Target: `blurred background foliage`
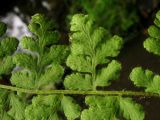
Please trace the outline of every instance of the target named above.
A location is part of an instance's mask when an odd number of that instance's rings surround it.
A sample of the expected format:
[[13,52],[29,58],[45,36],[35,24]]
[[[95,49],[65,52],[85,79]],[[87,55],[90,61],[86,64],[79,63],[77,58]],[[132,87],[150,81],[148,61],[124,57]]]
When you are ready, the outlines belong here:
[[[75,2],[76,1],[72,1],[72,4],[70,8],[69,9],[69,13],[67,17],[70,19],[72,16],[74,14],[80,11],[81,9],[81,12],[87,14],[94,19],[95,19],[97,25],[101,26],[107,29],[112,33],[117,33],[121,35],[124,35],[127,30],[131,29],[132,26],[137,27],[137,25],[135,25],[139,22],[139,18],[138,13],[136,8],[135,10],[136,2],[135,0],[113,0],[98,0],[94,1],[88,0],[78,0]],[[74,4],[75,3],[77,4]]]
[[91,17],[95,19],[97,25],[101,26],[107,29],[112,33],[110,34],[118,34],[126,38],[126,40],[130,40],[138,34],[140,30],[144,30],[144,28],[148,27],[151,16],[154,14],[159,7],[160,0],[104,0],[6,0],[1,4],[0,5],[1,8],[0,13],[1,17],[3,17],[10,13],[13,13],[17,15],[21,18],[24,23],[28,23],[30,19],[30,15],[31,16],[36,13],[43,13],[48,16],[52,18],[55,22],[57,26],[58,29],[63,33],[67,33],[69,29],[69,22],[73,14],[78,13],[82,13],[87,14]]

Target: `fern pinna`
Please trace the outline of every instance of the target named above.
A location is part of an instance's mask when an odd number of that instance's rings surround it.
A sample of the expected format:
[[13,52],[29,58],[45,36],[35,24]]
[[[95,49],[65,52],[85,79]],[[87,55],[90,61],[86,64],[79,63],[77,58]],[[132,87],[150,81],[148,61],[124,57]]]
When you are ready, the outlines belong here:
[[[92,18],[87,15],[79,14],[74,15],[71,22],[70,35],[70,45],[60,45],[58,42],[60,38],[60,34],[55,30],[54,23],[43,15],[39,14],[35,14],[32,19],[29,25],[29,30],[33,33],[32,36],[26,36],[21,39],[19,45],[22,50],[15,52],[19,41],[10,37],[9,42],[4,43],[9,39],[2,39],[6,36],[2,37],[0,49],[2,48],[0,55],[2,60],[4,63],[1,68],[4,74],[11,74],[10,83],[12,85],[0,85],[0,119],[5,120],[75,120],[79,119],[84,120],[116,120],[120,119],[133,120],[145,120],[144,113],[142,106],[133,101],[131,97],[122,97],[125,96],[160,96],[155,92],[151,93],[128,91],[106,91],[98,90],[98,88],[105,88],[109,86],[113,80],[118,80],[122,68],[121,63],[113,59],[119,54],[121,49],[123,46],[123,39],[117,35],[111,36],[108,31],[101,27],[97,27]],[[158,89],[158,76],[154,76],[150,70],[145,72],[139,68],[131,72],[131,80],[138,86],[142,86],[147,87],[146,92],[152,92],[153,88]],[[150,32],[151,37],[145,43],[146,48],[149,49],[155,50],[153,46],[156,46],[155,41],[159,41],[157,35],[159,30],[154,26],[151,31],[155,31],[154,33]],[[73,72],[64,76],[65,67],[69,67]],[[4,34],[5,26],[2,22],[0,29],[0,35]],[[65,89],[57,89],[57,84],[63,84]],[[78,103],[79,99],[83,99],[85,97],[85,103],[83,102]],[[158,15],[157,13],[156,25],[159,25]],[[6,63],[8,55],[12,60]],[[82,94],[84,97],[78,97]]]
[[[20,46],[24,49],[24,52],[18,52],[14,55],[13,60],[16,65],[20,68],[18,68],[12,72],[11,80],[11,84],[20,88],[31,89],[54,89],[56,84],[61,81],[62,76],[64,72],[64,68],[62,66],[66,57],[68,54],[68,46],[64,45],[57,45],[59,38],[58,32],[54,31],[54,23],[43,15],[37,14],[32,17],[32,21],[29,25],[29,30],[33,33],[32,37],[27,36],[23,37],[20,42]],[[79,113],[79,106],[75,104],[73,99],[68,96],[59,95],[39,96],[34,96],[32,100],[27,97],[32,96],[28,94],[23,94],[20,92],[14,93],[10,93],[6,91],[2,90],[1,99],[1,109],[0,107],[1,112],[0,116],[1,120],[8,120],[12,119],[19,120],[44,120],[53,119],[53,120],[62,118],[58,115],[58,111],[63,111],[68,119],[74,119]],[[67,109],[69,105],[70,109],[75,111],[68,111]],[[9,47],[13,49],[12,45]]]
[[[133,69],[130,75],[130,77],[133,82],[136,86],[145,88],[146,93],[147,92],[160,94],[160,75],[158,75],[147,69],[148,70],[143,70],[143,68],[141,67],[137,67]],[[154,54],[160,56],[160,29],[159,31],[160,25],[160,11],[158,11],[156,15],[156,17],[154,21],[154,25],[151,25],[148,30],[149,36],[144,42],[144,44],[143,44],[145,49],[149,52]]]
[[0,79],[2,80],[4,75],[6,75],[10,73],[14,67],[15,66],[13,62],[13,58],[12,56],[17,48],[18,44],[19,43],[17,39],[13,37],[8,37],[5,35],[7,28],[6,24],[5,24],[1,22],[0,23],[0,41],[1,39],[0,44]]
[[[66,63],[74,72],[70,75],[66,76],[64,82],[65,88],[75,90],[85,90],[83,91],[92,90],[97,90],[97,87],[102,87],[109,86],[112,81],[118,79],[120,72],[121,68],[121,64],[117,61],[111,59],[118,55],[123,45],[123,41],[122,38],[116,35],[112,37],[108,34],[107,30],[104,29],[95,25],[93,20],[87,15],[78,14],[73,16],[71,23],[70,31],[72,32],[70,36],[71,46],[71,52],[67,59]],[[141,106],[133,102],[130,98],[114,97],[108,96],[104,97],[100,96],[86,96],[85,101],[89,108],[82,111],[81,118],[83,120],[111,120],[120,118],[122,114],[124,118],[129,119],[135,120],[139,119],[140,120],[144,118],[144,114],[141,111]],[[129,112],[128,110],[129,106],[131,108]],[[127,104],[127,106],[124,105]]]
[[64,68],[61,65],[66,56],[67,52],[68,46],[62,45],[56,45],[59,39],[59,34],[57,31],[53,31],[54,29],[54,23],[42,15],[37,14],[32,17],[32,21],[29,25],[29,30],[33,33],[33,37],[29,37],[27,36],[23,37],[21,41],[20,42],[20,46],[26,51],[24,52],[16,53],[14,56],[14,61],[16,65],[20,67],[20,70],[18,70],[12,73],[11,82],[12,84],[18,86],[16,87],[21,87],[31,89],[42,89],[45,87],[53,86],[56,83],[61,80],[61,78],[64,72]]
[[[5,24],[1,22],[0,23],[0,80],[1,80],[5,79],[6,81],[5,77],[3,76],[8,75],[9,75],[14,67],[15,65],[13,61],[13,55],[17,48],[18,44],[19,43],[17,39],[13,37],[7,37],[5,34],[7,29],[6,24]],[[9,102],[8,97],[8,93],[9,95],[8,91],[4,90],[0,90],[0,119],[5,120],[10,120],[11,117],[9,116],[5,110],[6,108],[7,110],[9,106],[8,104]],[[11,109],[7,112],[11,113],[12,109]],[[12,96],[11,93],[9,97]]]

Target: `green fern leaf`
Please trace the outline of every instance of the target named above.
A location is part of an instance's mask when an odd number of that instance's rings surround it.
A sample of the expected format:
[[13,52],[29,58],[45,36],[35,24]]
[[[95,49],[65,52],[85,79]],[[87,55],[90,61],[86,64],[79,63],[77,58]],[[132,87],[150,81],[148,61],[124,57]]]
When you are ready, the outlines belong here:
[[42,120],[40,119],[49,120],[47,119],[56,120],[61,120],[62,118],[59,114],[58,116],[58,112],[64,111],[65,116],[66,114],[67,120],[73,120],[78,117],[79,117],[80,113],[80,108],[74,101],[71,97],[65,96],[53,95],[50,95],[46,96],[38,96],[33,98],[32,100],[32,104],[26,107],[25,114],[26,120]]
[[160,23],[160,16],[159,18],[160,12],[159,10],[156,15],[155,22],[154,20],[155,25],[150,26],[148,30],[149,36],[145,41],[144,44],[144,48],[146,48],[146,50],[154,54],[159,55],[160,55],[160,46],[159,48],[160,44],[159,45],[160,41],[160,32],[159,27],[160,29],[159,21]]
[[89,109],[85,109],[82,111],[81,118],[83,120],[92,120],[90,119],[99,120],[118,120],[120,116],[121,118],[122,116],[128,120],[144,120],[144,113],[141,105],[138,104],[133,101],[132,100],[131,98],[113,97],[105,96],[107,97],[95,96],[87,96],[85,101],[87,102],[85,103],[89,105]]
[[122,38],[116,35],[113,36],[113,37],[106,41],[106,43],[105,43],[99,47],[96,53],[97,58],[98,62],[105,61],[103,60],[107,57],[116,57],[118,55],[123,44]]
[[28,103],[24,102],[24,99],[20,99],[20,97],[14,93],[9,91],[4,90],[0,90],[0,94],[1,92],[0,97],[0,119],[3,120],[24,120],[25,118],[24,119],[25,115],[24,117],[25,108],[27,104]]
[[[160,94],[160,75],[158,75],[147,69],[148,70],[144,70],[140,67],[137,67],[133,69],[130,75],[130,78],[136,86],[140,87],[144,87],[146,92],[156,93]],[[156,25],[151,25],[148,29],[149,36],[144,42],[144,49],[145,47],[147,51],[159,56],[160,54],[160,43],[159,45],[160,41],[160,32],[159,27],[160,29],[160,11],[158,11],[156,15],[156,17],[154,23]]]
[[96,86],[109,86],[110,84],[110,80],[117,80],[118,79],[120,75],[121,65],[120,63],[114,60],[112,60],[108,65],[106,68],[102,68],[97,75],[96,82],[95,81]]
[[25,103],[19,100],[17,95],[13,94],[10,94],[9,98],[10,96],[10,104],[11,108],[8,112],[9,115],[13,117],[11,118],[14,118],[16,120],[24,120],[24,113],[26,105]]
[[128,120],[144,120],[144,112],[141,105],[140,105],[136,103],[130,98],[120,98],[119,103],[120,107],[120,111],[123,113],[123,117]]
[[43,73],[38,82],[38,83],[35,84],[39,87],[37,88],[39,88],[43,86],[48,85],[52,83],[52,84],[55,83],[60,80],[64,72],[64,70],[62,66],[58,65],[52,65],[51,67],[46,69],[44,75]]
[[7,57],[3,59],[0,63],[0,67],[1,65],[0,70],[0,75],[4,74],[8,74],[12,72],[11,71],[14,67],[14,65],[13,60],[11,56],[7,56]]
[[52,119],[50,120],[53,120],[55,114],[56,116],[57,112],[56,110],[59,104],[60,104],[58,100],[59,98],[58,96],[54,95],[50,95],[48,96],[38,96],[33,98],[32,100],[32,104],[26,107],[25,112],[25,116],[26,120],[39,120],[43,119],[46,120],[50,118]]
[[39,14],[35,14],[32,18],[31,22],[29,25],[29,29],[35,36],[30,37],[28,36],[23,37],[21,41],[20,42],[20,47],[26,51],[27,51],[27,53],[23,52],[15,54],[14,57],[14,62],[20,69],[14,72],[13,73],[11,79],[11,83],[19,87],[25,88],[36,89],[45,88],[45,86],[51,85],[55,86],[53,85],[62,79],[61,78],[64,72],[63,73],[64,70],[61,65],[63,64],[68,54],[69,50],[69,48],[65,45],[56,45],[59,39],[59,34],[58,32],[54,30],[54,23],[46,17],[43,15]]
[[23,37],[20,43],[20,47],[21,45],[23,49],[26,49],[32,51],[38,52],[39,51],[37,50],[41,48],[38,48],[37,44],[36,46],[37,42],[36,44],[37,40],[36,42],[32,37],[26,36],[24,37]]
[[89,106],[89,109],[85,109],[82,111],[81,118],[83,120],[92,120],[90,119],[99,120],[109,120],[111,119],[116,120],[116,116],[114,115],[115,109],[117,106],[116,102],[116,98],[112,97],[108,97],[92,96],[88,96],[85,98],[86,104],[90,105]]
[[37,65],[36,66],[37,60],[38,58],[35,56],[28,54],[20,53],[16,53],[18,54],[14,55],[14,60],[13,58],[14,62],[15,64],[16,62],[16,65],[24,68],[25,69],[31,70],[32,71],[36,71]]
[[3,39],[1,42],[1,46],[5,56],[8,55],[12,55],[14,51],[16,51],[18,44],[19,43],[17,39],[12,37],[10,37]]
[[79,55],[75,56],[77,55],[69,55],[69,57],[67,59],[67,65],[70,66],[71,69],[76,71],[83,72],[87,72],[91,73],[92,72],[92,68],[91,65],[92,67],[91,63],[91,59],[87,56],[85,57],[82,55],[77,56]]
[[138,68],[134,68],[131,73],[130,76],[130,78],[136,86],[140,87],[144,87],[146,92],[149,92],[156,93],[160,94],[160,86],[159,88],[160,84],[160,76],[153,73],[152,71],[148,70],[144,70],[140,67],[136,67]]
[[72,74],[67,76],[65,79],[64,83],[65,87],[69,88],[67,89],[82,90],[92,90],[92,85],[91,80],[92,82],[92,77],[89,75],[88,74],[84,75],[77,73],[76,74]]
[[29,71],[22,70],[24,71],[20,71],[13,73],[10,82],[11,80],[12,85],[16,85],[17,87],[29,89],[34,89],[36,84],[35,85],[36,80],[35,82],[36,76],[36,74],[32,73]]
[[18,42],[19,43],[17,39],[13,37],[6,37],[4,36],[7,28],[5,24],[1,22],[0,23],[0,37],[2,37],[0,43],[0,76],[2,75],[6,75],[10,74],[15,65],[14,65],[12,56],[16,50],[18,46]]
[[42,48],[47,46],[50,45],[51,45],[58,42],[59,38],[59,33],[56,31],[52,31],[55,27],[55,25],[53,21],[41,14],[34,14],[36,15],[32,16],[32,19],[30,24],[29,25],[29,30],[37,36],[39,40],[39,42],[38,40],[39,44]]
[[3,120],[13,120],[11,116],[7,113],[8,112],[4,110],[8,109],[9,105],[8,93],[9,95],[8,91],[4,90],[0,90],[0,94],[1,92],[0,97],[0,119]]
[[65,61],[68,55],[69,51],[69,47],[66,45],[53,45],[50,49],[49,53],[48,53],[45,55],[43,56],[45,56],[43,61],[44,61],[45,64],[43,65],[45,65],[51,61],[52,62],[56,64],[61,64],[65,63]]
[[[3,37],[0,43],[0,75],[3,75],[10,74],[11,70],[14,68],[13,59],[12,61],[12,56],[11,56],[16,49],[15,48],[18,44],[18,43],[17,39],[13,38],[7,38],[3,39]],[[0,90],[0,119],[3,120],[12,120],[12,117],[7,113],[6,109],[8,109],[9,105],[9,100],[8,98],[9,92],[5,90]],[[5,34],[6,30],[7,29],[5,24],[1,22],[0,23],[0,36],[3,36]]]
[[[89,16],[81,14],[77,14],[73,16],[71,23],[71,27],[70,29],[72,33],[70,37],[71,45],[71,54],[68,56],[66,64],[74,71],[78,74],[72,74],[66,77],[64,83],[65,87],[68,89],[89,90],[95,90],[97,86],[108,86],[112,80],[114,80],[118,79],[119,73],[121,69],[121,64],[113,60],[110,64],[110,58],[112,57],[116,57],[119,53],[120,49],[122,48],[123,42],[121,37],[117,36],[110,37],[110,36],[106,30],[100,27],[95,27],[94,22]],[[104,65],[106,67],[98,69],[97,66],[102,65],[102,64],[108,64],[108,68]]]
[[62,101],[61,99],[61,104],[64,111],[64,113],[67,118],[67,120],[73,120],[79,117],[80,115],[80,106],[77,104],[75,102],[73,98],[68,96],[63,96]]

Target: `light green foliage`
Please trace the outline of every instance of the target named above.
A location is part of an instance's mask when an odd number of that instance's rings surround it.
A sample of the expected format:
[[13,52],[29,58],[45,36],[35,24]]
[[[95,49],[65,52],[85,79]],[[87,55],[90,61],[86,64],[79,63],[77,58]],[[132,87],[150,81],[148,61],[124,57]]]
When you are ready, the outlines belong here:
[[12,56],[8,56],[4,58],[3,59],[0,63],[1,67],[0,65],[0,75],[7,74],[9,74],[13,68],[14,66]]
[[59,38],[59,34],[57,31],[53,31],[54,27],[54,23],[46,17],[43,15],[39,14],[35,14],[32,18],[32,19],[29,25],[29,30],[35,35],[31,37],[27,36],[23,37],[21,41],[20,42],[20,46],[28,52],[24,53],[17,53],[14,57],[14,61],[18,67],[22,68],[21,69],[17,71],[13,72],[11,79],[11,83],[16,86],[19,87],[33,89],[43,89],[45,86],[53,84],[53,85],[61,80],[62,75],[63,75],[64,68],[60,65],[63,64],[66,57],[67,57],[68,53],[68,47],[64,45],[54,45],[58,43]]
[[[67,89],[76,90],[96,90],[97,86],[103,87],[105,86],[109,86],[111,81],[118,79],[121,68],[121,64],[115,60],[111,60],[112,57],[116,57],[118,55],[121,48],[123,44],[122,39],[118,36],[110,37],[105,29],[95,26],[93,20],[86,15],[78,14],[73,16],[71,23],[71,33],[70,37],[71,45],[71,54],[68,56],[66,64],[75,72],[70,75],[66,76],[64,84]],[[141,106],[134,102],[129,98],[116,97],[112,97],[106,96],[107,97],[97,96],[86,96],[85,100],[87,105],[89,105],[89,108],[83,110],[81,116],[81,120],[117,120],[122,117],[128,120],[144,120],[144,114]],[[97,67],[101,65],[104,67]]]
[[61,101],[62,108],[64,111],[64,113],[68,120],[72,120],[80,116],[80,106],[77,104],[75,102],[73,98],[68,96],[63,96],[62,100]]
[[8,92],[4,90],[1,90],[0,88],[0,119],[2,120],[6,120],[4,119],[9,120],[11,120],[11,117],[8,115],[6,111],[4,111],[7,107],[8,109]]
[[[67,57],[66,65],[74,71],[71,74],[66,76],[64,82],[65,89],[76,90],[83,90],[76,93],[91,91],[96,93],[97,87],[105,87],[110,85],[113,80],[117,80],[119,77],[121,68],[121,64],[112,58],[118,55],[123,45],[123,41],[122,38],[116,35],[111,37],[108,31],[95,25],[92,17],[90,18],[86,15],[80,14],[74,15],[71,24],[71,33],[70,37],[71,47],[71,54],[68,56],[69,51],[68,46],[62,45],[58,45],[59,35],[57,31],[53,31],[54,27],[54,23],[47,18],[40,14],[37,14],[32,17],[32,21],[29,25],[29,30],[33,33],[33,37],[27,36],[23,37],[20,43],[20,47],[25,51],[14,54],[12,60],[12,55],[17,48],[18,42],[15,38],[6,38],[1,40],[0,47],[0,58],[2,58],[2,64],[0,68],[0,73],[6,74],[11,70],[10,66],[14,67],[13,62],[17,65],[17,70],[12,71],[11,84],[19,88],[10,87],[15,90],[16,88],[17,92],[13,92],[0,89],[0,120],[65,120],[63,119],[72,120],[80,119],[83,120],[118,120],[122,118],[129,120],[144,120],[144,113],[141,106],[133,101],[131,98],[123,98],[120,96],[86,96],[85,99],[86,106],[82,105],[83,106],[78,105],[73,97],[64,95],[62,90],[58,90],[63,94],[45,95],[41,95],[31,94],[31,92],[40,93],[51,92],[50,90],[54,89],[57,83],[62,82],[61,78],[64,72],[63,66]],[[133,80],[137,86],[146,87],[146,91],[159,93],[158,88],[160,76],[154,74],[150,71],[144,72],[140,67],[131,74],[134,80]],[[4,34],[6,30],[6,26],[0,23],[0,35]],[[79,101],[79,96],[74,97]],[[40,89],[41,91],[36,91]]]
[[[62,66],[64,63],[69,51],[68,46],[64,45],[58,45],[59,36],[58,32],[51,30],[54,29],[53,22],[41,14],[37,14],[32,17],[32,20],[29,26],[30,31],[34,33],[32,37],[26,36],[21,40],[20,45],[27,52],[20,52],[15,54],[13,58],[14,64],[15,62],[18,68],[19,69],[12,72],[11,81],[12,85],[25,89],[53,89],[55,83],[59,83],[64,72],[64,68]],[[59,114],[64,114],[68,120],[74,120],[80,116],[80,106],[76,103],[72,97],[62,95],[34,96],[30,94],[24,94],[20,92],[16,94],[17,93],[9,92],[1,89],[0,94],[0,119],[3,120],[63,120],[64,116]],[[16,50],[16,46],[12,43],[10,38],[8,38],[0,43],[4,46],[0,47],[5,51],[0,54],[2,57],[6,55],[11,54],[13,50]],[[11,56],[7,56],[6,59],[7,62],[3,64],[7,66],[11,62]],[[32,103],[29,102],[32,101]]]
[[[144,87],[146,92],[149,92],[156,93],[160,94],[160,76],[147,69],[148,70],[144,70],[140,67],[137,67],[133,69],[130,75],[130,78],[136,86],[140,87]],[[152,25],[148,28],[148,32],[149,36],[144,42],[144,47],[147,51],[159,56],[160,56],[160,29],[159,31],[160,25],[160,11],[158,11],[156,15],[156,17],[154,21],[154,24],[156,25]]]
[[25,114],[26,120],[61,120],[63,119],[61,115],[59,115],[60,112],[64,112],[65,116],[66,116],[67,120],[73,120],[80,116],[80,109],[79,105],[75,103],[74,99],[68,96],[58,95],[50,95],[46,96],[38,96],[33,98],[32,100],[32,104],[26,107]]
[[77,74],[74,73],[70,75],[69,75],[66,77],[64,82],[66,83],[64,83],[66,88],[70,89],[79,90],[92,90],[92,83],[91,85],[92,77],[91,76],[87,74],[85,75],[79,74],[81,73],[75,73]]
[[[118,79],[120,72],[121,68],[121,64],[115,60],[110,61],[110,57],[116,57],[119,53],[120,49],[122,48],[123,42],[121,37],[114,35],[116,36],[110,37],[110,36],[106,30],[100,27],[95,27],[93,19],[89,18],[89,16],[81,14],[77,14],[73,16],[71,23],[71,29],[70,27],[71,32],[72,32],[70,37],[71,45],[71,53],[68,57],[66,62],[69,67],[76,72],[70,75],[65,78],[64,84],[67,89],[86,90],[95,90],[97,86],[108,86],[110,83],[110,81]],[[103,64],[104,67],[97,69],[98,66]],[[105,65],[108,64],[108,66]]]
[[0,94],[1,92],[0,97],[0,119],[3,120],[24,120],[24,113],[26,104],[23,100],[19,98],[20,97],[12,92],[9,92],[5,90],[0,90]]
[[136,103],[130,98],[124,98],[120,97],[119,100],[120,110],[123,115],[124,118],[128,120],[144,120],[144,115],[145,117],[144,112],[141,105],[140,105]]
[[147,51],[157,55],[160,56],[160,29],[159,31],[160,25],[160,11],[158,11],[156,15],[156,17],[154,23],[155,25],[150,26],[148,30],[149,36],[145,41],[144,44],[144,49],[145,47]]
[[87,102],[85,103],[89,105],[89,109],[86,109],[82,111],[81,120],[93,120],[91,119],[98,120],[118,120],[120,116],[121,118],[122,116],[127,120],[143,120],[144,118],[144,114],[142,110],[142,107],[136,103],[130,98],[115,97],[111,97],[107,96],[106,97],[96,96],[87,96],[85,101]]
[[[1,36],[0,41],[0,76],[3,75],[9,74],[13,68],[14,66],[12,56],[15,51],[16,51],[18,44],[18,40],[16,38],[12,37],[5,37],[4,35],[6,31],[7,28],[5,24],[1,22],[0,23],[0,38]],[[2,77],[1,79],[3,79]]]
[[121,65],[116,61],[114,60],[110,62],[107,67],[100,70],[98,76],[97,74],[96,82],[96,86],[109,86],[110,84],[110,80],[117,80],[119,77],[119,73],[121,69]]
[[16,85],[18,87],[26,88],[30,89],[34,89],[35,87],[35,78],[34,74],[31,73],[31,72],[23,70],[24,71],[19,71],[13,74],[12,77],[12,85]]
[[25,102],[20,100],[17,95],[11,93],[9,97],[10,101],[9,105],[11,109],[8,111],[8,114],[13,118],[16,120],[23,120],[24,118],[24,113],[26,105]]
[[99,120],[113,120],[111,119],[115,120],[117,119],[114,113],[115,113],[115,109],[117,108],[116,99],[117,98],[112,97],[108,97],[92,96],[87,96],[85,100],[86,104],[90,105],[89,106],[89,109],[87,109],[83,110],[81,116],[81,120],[92,120],[90,119]]
[[70,8],[70,13],[68,17],[71,17],[73,13],[78,13],[81,8],[83,13],[87,13],[91,18],[95,19],[96,23],[101,26],[102,26],[112,32],[121,33],[128,30],[131,26],[135,25],[139,20],[135,7],[135,1],[130,0],[132,1],[125,0],[121,1],[121,0],[83,0],[77,0],[72,2],[73,5]]
[[160,94],[160,86],[159,88],[160,84],[160,76],[153,73],[152,71],[148,70],[144,70],[140,67],[136,67],[138,68],[134,68],[131,73],[130,76],[130,78],[136,86],[140,87],[144,87],[146,92],[149,92],[156,93]]
[[[13,37],[9,37],[5,36],[5,35],[7,29],[7,27],[4,23],[0,22],[0,77],[1,77],[0,79],[3,79],[2,75],[9,75],[14,67],[15,66],[13,62],[13,57],[12,57],[17,48],[18,44],[19,43],[17,39]],[[11,95],[8,91],[4,90],[0,90],[0,119],[3,120],[13,120],[14,117],[17,120],[23,120],[23,114],[20,114],[24,111],[21,111],[24,108],[21,106],[16,106],[21,104],[18,103],[17,105],[18,100],[18,96],[17,98],[12,95],[11,97]],[[9,110],[11,111],[5,111],[11,106],[13,107]],[[20,110],[21,112],[19,113],[15,113],[16,110]],[[14,106],[13,104],[14,102]]]

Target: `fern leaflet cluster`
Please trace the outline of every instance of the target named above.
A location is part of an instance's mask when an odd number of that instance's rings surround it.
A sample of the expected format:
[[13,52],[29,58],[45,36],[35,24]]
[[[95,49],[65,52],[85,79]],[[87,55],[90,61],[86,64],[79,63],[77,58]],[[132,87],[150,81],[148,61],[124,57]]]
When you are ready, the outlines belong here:
[[[150,70],[145,70],[141,67],[137,67],[133,69],[130,75],[130,77],[133,82],[136,86],[145,88],[146,93],[147,92],[160,94],[160,75],[154,73]],[[144,45],[143,43],[145,49],[149,52],[159,56],[160,54],[160,36],[159,38],[160,29],[159,31],[160,25],[160,11],[158,11],[156,15],[156,17],[154,21],[154,24],[156,25],[151,25],[148,29],[149,37],[144,41]]]
[[[90,92],[99,92],[98,88],[105,88],[111,85],[111,82],[119,78],[122,67],[121,63],[115,60],[123,46],[123,39],[117,35],[111,36],[107,30],[101,27],[96,26],[92,17],[87,15],[79,14],[74,15],[71,21],[70,34],[70,45],[63,45],[59,44],[60,34],[55,29],[54,23],[43,15],[39,14],[35,14],[32,19],[28,27],[31,32],[33,33],[32,36],[24,36],[20,42],[15,38],[3,36],[6,30],[6,25],[0,22],[0,34],[1,38],[0,45],[0,74],[2,79],[4,74],[5,75],[11,74],[10,83],[13,86],[11,90],[0,89],[0,119],[4,120],[74,120],[78,119],[85,120],[116,120],[120,119],[133,120],[144,120],[145,118],[144,112],[142,106],[129,97],[123,97],[123,94],[103,96],[100,94],[88,95],[84,93]],[[141,87],[146,87],[145,91],[148,92],[159,94],[160,77],[149,70],[143,70],[140,66],[131,72],[130,77],[136,86]],[[149,34],[150,36],[144,43],[145,48],[150,52],[160,55],[159,46],[159,42],[160,12],[158,12],[155,22],[155,25],[149,28]],[[56,85],[63,84],[64,88],[60,94],[40,95],[41,91],[47,92],[59,90],[60,91]],[[83,93],[86,96],[70,95],[65,94],[65,91],[75,92],[74,91]],[[64,73],[68,66],[71,69],[72,73],[65,75]],[[22,50],[21,52],[16,51],[18,43]],[[85,100],[81,103],[77,102],[83,99]],[[15,91],[12,89],[17,88]]]

